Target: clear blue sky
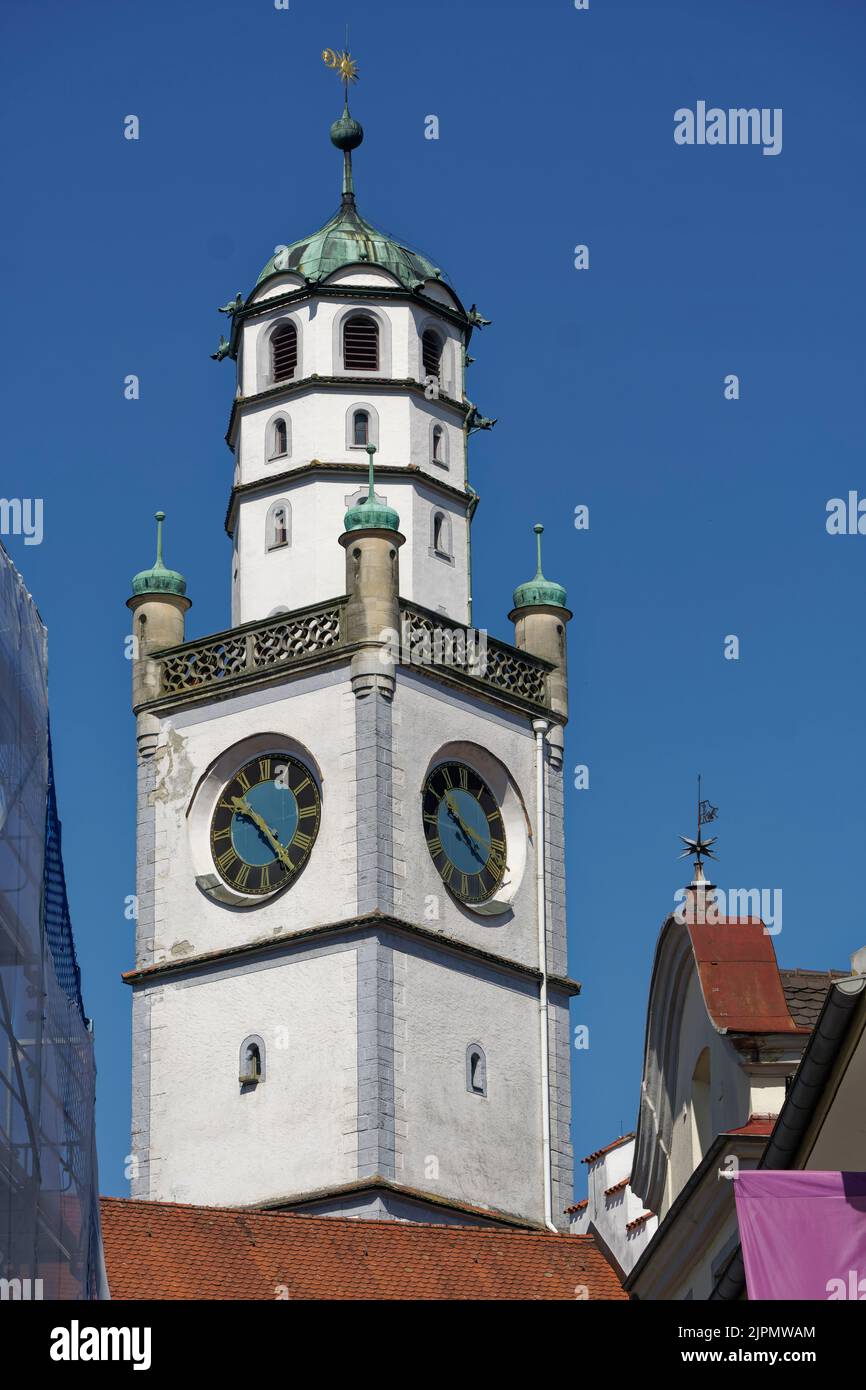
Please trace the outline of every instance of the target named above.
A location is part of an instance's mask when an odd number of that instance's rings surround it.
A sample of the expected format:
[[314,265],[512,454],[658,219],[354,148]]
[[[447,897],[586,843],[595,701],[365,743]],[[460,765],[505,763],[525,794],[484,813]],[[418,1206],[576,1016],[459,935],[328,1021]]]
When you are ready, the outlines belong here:
[[[293,0],[287,13],[262,0],[32,5],[14,0],[2,17],[6,209],[2,238],[5,335],[4,495],[45,498],[45,542],[7,541],[50,629],[51,710],[67,875],[87,1007],[96,1022],[102,1190],[123,1194],[129,1106],[129,993],[118,976],[134,959],[123,899],[134,891],[134,742],[124,644],[130,576],[153,559],[153,510],[168,511],[167,559],[189,579],[191,637],[229,625],[230,547],[222,527],[233,462],[224,442],[233,368],[208,360],[224,322],[215,307],[251,285],[276,246],[317,228],[338,204],[339,165],[327,135],[341,96],[319,50],[343,44],[346,20],[363,75],[352,104],[367,133],[355,165],[361,212],[424,249],[495,323],[476,339],[470,393],[499,426],[472,442],[472,479],[483,499],[474,525],[476,621],[507,639],[511,588],[532,573],[532,522],[547,523],[546,571],[570,591],[572,708],[567,761],[590,765],[591,789],[567,795],[571,970],[585,985],[573,1022],[589,1024],[591,1048],[574,1056],[577,1158],[635,1123],[650,965],[658,928],[689,871],[677,858],[679,832],[692,833],[695,773],[719,807],[720,885],[783,889],[782,965],[841,968],[866,938],[859,883],[863,860],[865,537],[828,537],[825,502],[866,486],[864,465],[865,11],[850,0],[727,0],[727,4],[597,0],[582,14],[567,0],[522,4],[440,0],[434,5]],[[675,146],[673,112],[697,103],[783,108],[783,149]],[[141,376],[141,401],[123,400],[125,374]],[[140,142],[122,139],[123,116],[140,116]],[[589,533],[570,524],[576,504],[591,506]],[[575,244],[590,245],[590,271],[573,270]],[[723,400],[725,374],[740,376],[741,400]],[[728,633],[741,638],[740,661],[722,658]],[[422,138],[428,113],[442,122],[439,142]]]

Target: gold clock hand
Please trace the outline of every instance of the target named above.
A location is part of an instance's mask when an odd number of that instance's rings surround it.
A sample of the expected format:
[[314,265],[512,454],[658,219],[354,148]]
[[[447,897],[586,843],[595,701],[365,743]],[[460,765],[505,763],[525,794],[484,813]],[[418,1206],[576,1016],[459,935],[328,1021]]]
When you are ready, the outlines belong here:
[[449,809],[463,832],[471,837],[489,854],[491,847],[490,843],[486,842],[463,821],[456,806],[446,791],[446,801]]
[[269,828],[264,820],[249,804],[245,798],[234,797],[232,803],[236,811],[250,819],[265,836],[278,857],[290,870],[292,866],[287,850]]

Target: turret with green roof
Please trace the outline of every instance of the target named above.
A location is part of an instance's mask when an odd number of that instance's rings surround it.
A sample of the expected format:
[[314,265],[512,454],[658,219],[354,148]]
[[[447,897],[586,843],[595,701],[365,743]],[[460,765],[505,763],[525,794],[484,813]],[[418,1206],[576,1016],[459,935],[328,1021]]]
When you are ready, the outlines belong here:
[[[185,636],[185,615],[192,602],[186,595],[186,581],[180,573],[167,567],[163,560],[163,534],[164,512],[158,510],[155,514],[157,525],[156,559],[152,567],[136,574],[132,581],[132,596],[126,601],[133,614],[132,626],[134,642],[132,652],[133,688],[133,708],[158,695],[158,663],[148,659],[152,652],[182,644]],[[145,734],[140,726],[139,731],[140,748]]]
[[[513,597],[514,606],[509,616],[515,626],[515,646],[543,659],[553,667],[547,678],[549,703],[552,712],[564,722],[568,715],[567,656],[566,625],[572,615],[566,606],[566,591],[562,585],[549,580],[544,575],[542,565],[541,537],[544,529],[540,523],[534,527],[536,537],[537,565],[535,576],[515,589]],[[548,740],[552,756],[562,761],[562,727],[558,725],[551,730]]]

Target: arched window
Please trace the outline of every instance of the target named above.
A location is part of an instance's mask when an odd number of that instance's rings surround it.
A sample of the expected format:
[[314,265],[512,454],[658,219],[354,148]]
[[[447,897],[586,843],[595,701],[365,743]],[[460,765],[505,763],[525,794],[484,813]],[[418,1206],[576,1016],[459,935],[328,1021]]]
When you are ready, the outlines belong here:
[[264,1080],[265,1047],[262,1038],[257,1035],[250,1035],[241,1044],[239,1060],[239,1083],[243,1086],[254,1086]]
[[266,550],[272,550],[291,545],[291,513],[290,504],[285,500],[281,499],[271,505],[267,514],[266,523]]
[[370,441],[370,415],[366,410],[356,410],[353,415],[352,434],[352,442],[355,447],[366,447]]
[[290,440],[289,421],[283,417],[276,417],[270,427],[270,436],[268,452],[268,459],[275,459],[287,456],[290,452]]
[[438,331],[432,328],[426,328],[422,335],[422,364],[425,377],[431,376],[439,380],[441,373],[441,364],[444,345],[443,340]]
[[298,346],[297,329],[293,323],[283,323],[278,326],[271,336],[271,375],[274,382],[290,379],[295,375],[298,359]]
[[432,444],[431,451],[432,461],[436,463],[441,463],[444,461],[443,456],[443,449],[444,431],[441,425],[437,424],[433,426],[432,435]]
[[486,1057],[483,1049],[480,1044],[472,1043],[468,1046],[466,1053],[466,1088],[470,1093],[483,1096],[487,1096],[487,1080]]
[[357,314],[349,317],[343,325],[343,365],[346,370],[361,371],[377,371],[379,367],[379,331],[377,322],[368,315]]
[[444,511],[434,510],[432,514],[431,549],[437,557],[450,559],[452,555],[452,542],[451,519]]

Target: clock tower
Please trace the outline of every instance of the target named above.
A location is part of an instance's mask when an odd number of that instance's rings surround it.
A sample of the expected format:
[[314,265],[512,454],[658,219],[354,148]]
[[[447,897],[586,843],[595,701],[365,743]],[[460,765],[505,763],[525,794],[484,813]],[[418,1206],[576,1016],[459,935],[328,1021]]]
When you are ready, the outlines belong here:
[[[186,583],[164,563],[160,512],[156,564],[135,577],[131,599],[138,771],[136,960],[126,979],[133,992],[133,1197],[211,1205],[265,1207],[381,1219],[566,1226],[562,1211],[571,1198],[569,997],[577,988],[566,974],[562,761],[567,699],[565,591],[542,574],[540,526],[537,574],[514,593],[512,644],[472,626],[469,531],[479,498],[468,482],[467,440],[489,424],[466,396],[464,375],[470,338],[485,322],[429,258],[375,229],[356,206],[351,155],[364,138],[347,102],[330,135],[344,157],[341,208],[319,231],[278,248],[249,294],[223,306],[229,324],[215,356],[235,364],[236,380],[227,436],[235,464],[226,523],[232,547],[231,624],[223,632],[188,640]],[[347,84],[354,71],[348,55],[335,55]]]

